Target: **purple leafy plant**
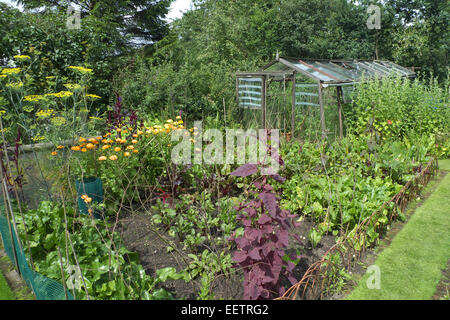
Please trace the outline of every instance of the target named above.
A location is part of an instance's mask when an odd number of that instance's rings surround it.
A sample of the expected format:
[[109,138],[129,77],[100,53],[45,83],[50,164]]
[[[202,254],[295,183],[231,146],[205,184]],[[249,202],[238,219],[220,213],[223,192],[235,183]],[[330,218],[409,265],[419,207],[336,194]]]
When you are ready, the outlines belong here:
[[[295,254],[285,261],[283,257],[288,246],[289,238],[289,230],[293,225],[297,226],[291,218],[295,217],[287,210],[282,210],[279,205],[279,200],[273,188],[267,181],[269,177],[283,183],[285,179],[277,174],[270,176],[265,176],[259,181],[253,181],[254,190],[250,191],[255,197],[246,203],[242,203],[234,209],[241,213],[236,218],[244,224],[244,234],[238,237],[234,233],[230,239],[236,243],[237,249],[232,259],[237,263],[233,266],[244,270],[244,299],[251,300],[267,299],[276,294],[283,294],[285,289],[280,283],[280,275],[284,274],[292,284],[298,283],[293,274],[294,264],[289,260],[296,260],[300,257]],[[262,164],[244,164],[231,174],[238,177],[245,177],[256,174]]]

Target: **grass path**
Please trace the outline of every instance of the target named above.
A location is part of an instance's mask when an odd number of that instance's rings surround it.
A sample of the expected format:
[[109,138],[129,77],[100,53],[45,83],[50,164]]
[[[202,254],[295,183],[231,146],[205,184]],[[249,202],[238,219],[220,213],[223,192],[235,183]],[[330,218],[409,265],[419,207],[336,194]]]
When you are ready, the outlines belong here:
[[[395,237],[390,245],[379,254],[374,264],[380,268],[380,289],[368,289],[367,280],[375,274],[373,273],[366,274],[346,299],[353,300],[427,300],[431,299],[442,276],[442,271],[447,267],[447,263],[450,258],[450,172],[449,172],[439,184],[436,189],[415,212],[409,221]],[[450,160],[439,161],[441,170],[450,170]]]
[[0,272],[0,300],[15,300],[15,297],[1,271]]

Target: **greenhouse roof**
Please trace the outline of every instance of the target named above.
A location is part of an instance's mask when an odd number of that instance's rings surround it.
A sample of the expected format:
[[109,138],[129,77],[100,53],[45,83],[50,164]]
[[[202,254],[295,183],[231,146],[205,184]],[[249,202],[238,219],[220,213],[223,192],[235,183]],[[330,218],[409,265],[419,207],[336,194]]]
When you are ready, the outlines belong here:
[[389,61],[383,60],[376,60],[372,61],[366,60],[322,60],[318,59],[310,60],[303,60],[296,58],[286,58],[278,57],[278,58],[262,68],[258,73],[263,74],[276,75],[283,76],[281,75],[291,74],[295,71],[303,74],[308,77],[320,82],[332,84],[345,83],[351,83],[359,81],[364,76],[365,78],[384,77],[398,75],[405,77],[410,77],[416,75],[413,71]]

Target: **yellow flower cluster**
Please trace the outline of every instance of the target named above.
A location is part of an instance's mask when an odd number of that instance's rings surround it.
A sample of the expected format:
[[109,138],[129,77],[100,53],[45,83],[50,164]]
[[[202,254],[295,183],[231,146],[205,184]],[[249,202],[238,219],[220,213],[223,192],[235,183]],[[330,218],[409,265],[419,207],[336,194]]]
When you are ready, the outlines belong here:
[[167,133],[167,134],[175,130],[184,129],[183,121],[182,121],[180,116],[177,116],[177,121],[173,121],[172,119],[168,119],[164,125],[155,125],[151,127],[146,128],[146,132],[149,133],[153,133],[151,134],[157,135],[161,133]]
[[2,70],[1,74],[18,74],[21,70],[21,68],[6,68]]
[[64,117],[56,116],[58,117],[54,117],[50,119],[51,123],[56,126],[61,126],[65,124],[66,123],[66,119]]
[[78,66],[69,66],[68,68],[78,71],[84,74],[88,73],[92,73],[93,70],[91,69]]
[[13,57],[16,59],[22,60],[31,59],[31,57],[27,55],[17,55]]
[[12,82],[5,85],[8,87],[15,88],[19,88],[23,86],[23,82],[17,81],[19,82]]
[[70,90],[74,90],[81,89],[81,85],[77,84],[73,84],[69,83],[68,84],[64,84],[65,87]]
[[100,99],[101,97],[97,95],[93,94],[86,94],[86,98],[87,97],[95,99]]
[[46,118],[50,117],[55,114],[55,111],[52,109],[49,109],[45,110],[39,110],[36,114],[37,117],[42,118]]
[[61,91],[57,93],[50,93],[45,95],[48,96],[52,96],[60,98],[68,97],[73,95],[73,93],[69,91]]
[[24,96],[24,101],[34,102],[39,101],[46,98],[44,97],[46,96],[40,95],[26,95],[28,96]]

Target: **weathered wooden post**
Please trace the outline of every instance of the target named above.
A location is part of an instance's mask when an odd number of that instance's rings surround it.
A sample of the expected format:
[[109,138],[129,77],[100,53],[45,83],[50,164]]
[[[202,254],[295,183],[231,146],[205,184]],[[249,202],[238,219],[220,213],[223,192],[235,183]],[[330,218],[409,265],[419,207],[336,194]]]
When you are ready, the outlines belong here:
[[320,117],[322,133],[322,139],[326,139],[327,136],[326,131],[325,116],[324,112],[323,95],[323,91],[322,82],[320,81],[318,81],[318,94],[320,109]]

